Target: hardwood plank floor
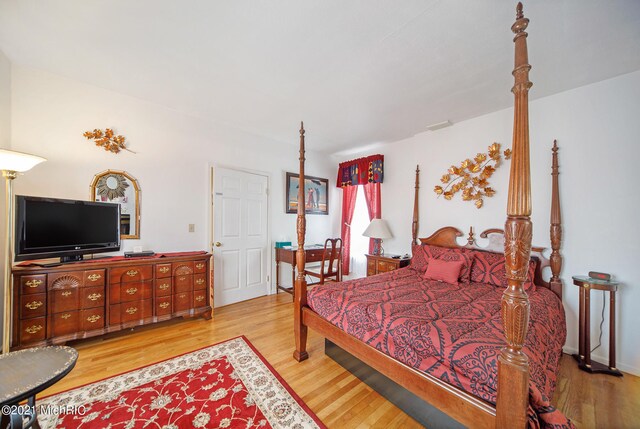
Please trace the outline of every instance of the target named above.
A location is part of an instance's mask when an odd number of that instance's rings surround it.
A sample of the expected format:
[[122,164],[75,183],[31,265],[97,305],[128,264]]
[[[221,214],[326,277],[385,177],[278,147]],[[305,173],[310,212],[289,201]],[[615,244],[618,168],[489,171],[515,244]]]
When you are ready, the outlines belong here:
[[[212,320],[197,319],[165,323],[69,344],[79,350],[79,358],[76,366],[70,374],[42,394],[47,395],[88,383],[240,335],[245,335],[288,383],[329,428],[419,428],[419,424],[357,379],[324,354],[324,339],[310,330],[308,345],[310,359],[301,363],[294,361],[291,355],[294,349],[291,294],[280,293],[216,309]],[[581,428],[614,428],[637,427],[636,419],[640,414],[640,378],[626,374],[622,379],[598,374],[590,375],[579,371],[571,356],[563,356],[554,402]]]

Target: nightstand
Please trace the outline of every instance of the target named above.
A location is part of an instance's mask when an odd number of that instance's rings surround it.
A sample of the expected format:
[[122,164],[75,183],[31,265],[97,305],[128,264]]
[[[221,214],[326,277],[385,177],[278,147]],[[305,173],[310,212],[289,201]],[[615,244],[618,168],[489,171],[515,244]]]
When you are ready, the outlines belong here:
[[[398,255],[387,254],[385,255],[374,255],[366,254],[367,262],[367,276],[375,275],[401,268],[406,266],[410,263],[410,258],[403,258]],[[398,256],[397,258],[393,258],[393,256]]]

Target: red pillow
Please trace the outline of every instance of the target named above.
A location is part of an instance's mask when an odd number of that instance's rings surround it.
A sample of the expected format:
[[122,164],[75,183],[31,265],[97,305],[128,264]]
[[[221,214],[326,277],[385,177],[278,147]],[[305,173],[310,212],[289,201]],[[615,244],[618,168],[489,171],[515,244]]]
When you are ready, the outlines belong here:
[[424,274],[431,260],[436,259],[450,261],[463,261],[463,265],[459,277],[459,281],[463,283],[470,283],[470,278],[471,268],[473,260],[473,254],[467,250],[462,248],[450,248],[428,245],[413,245],[412,250],[413,256],[410,267],[414,270]]
[[458,279],[465,262],[462,260],[453,260],[449,261],[441,259],[431,259],[423,276],[426,279],[442,281],[454,285],[458,285]]
[[[506,262],[504,254],[482,251],[473,250],[469,252],[474,254],[475,258],[471,269],[470,282],[490,284],[497,286],[507,287],[506,270]],[[536,261],[532,260],[529,263],[527,280],[523,284],[524,290],[536,290],[533,281],[535,273]]]

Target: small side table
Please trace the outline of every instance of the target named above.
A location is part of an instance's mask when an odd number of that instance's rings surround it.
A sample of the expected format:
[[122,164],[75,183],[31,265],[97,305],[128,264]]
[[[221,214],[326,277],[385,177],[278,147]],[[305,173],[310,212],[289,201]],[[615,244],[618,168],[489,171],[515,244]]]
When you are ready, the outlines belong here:
[[386,272],[405,267],[409,264],[410,258],[397,255],[386,254],[382,255],[376,255],[366,254],[367,262],[367,276],[370,276]]
[[[0,405],[4,409],[0,420],[2,428],[6,428],[10,422],[12,428],[23,428],[23,418],[30,418],[25,428],[39,428],[35,399],[36,394],[51,386],[68,374],[74,368],[78,355],[77,351],[71,347],[59,346],[52,346],[48,347],[37,347],[11,352],[0,356]],[[19,406],[18,404],[25,399],[29,400],[27,405]],[[5,410],[10,410],[11,414],[5,414]],[[22,413],[17,410],[28,410]]]
[[[603,373],[618,376],[624,375],[616,368],[615,357],[615,296],[619,282],[595,279],[587,276],[572,276],[573,284],[579,287],[580,298],[579,303],[579,353],[572,356],[579,362],[579,368],[590,373]],[[591,360],[590,325],[590,292],[592,289],[606,291],[610,292],[610,300],[609,366]]]

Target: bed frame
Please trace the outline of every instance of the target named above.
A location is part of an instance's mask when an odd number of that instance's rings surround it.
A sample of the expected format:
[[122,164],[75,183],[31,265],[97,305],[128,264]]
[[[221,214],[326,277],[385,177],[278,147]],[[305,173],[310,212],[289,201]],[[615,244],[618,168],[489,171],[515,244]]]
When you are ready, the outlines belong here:
[[[523,16],[522,4],[518,2],[516,20],[511,28],[514,33],[515,52],[514,85],[512,89],[515,98],[513,139],[506,222],[504,230],[490,229],[480,235],[489,239],[489,246],[478,249],[489,251],[504,251],[506,262],[507,287],[502,295],[501,314],[507,346],[502,349],[498,358],[498,382],[497,401],[495,406],[425,373],[420,372],[382,353],[336,327],[313,311],[307,304],[307,286],[304,275],[305,267],[305,254],[304,249],[306,226],[303,186],[298,193],[297,226],[298,249],[296,253],[297,276],[294,286],[294,326],[295,346],[294,357],[298,362],[309,358],[306,350],[307,328],[311,328],[372,367],[466,426],[486,428],[524,428],[527,424],[529,381],[529,369],[528,358],[522,351],[529,321],[529,300],[523,288],[532,254],[540,259],[535,281],[537,285],[550,288],[561,298],[562,282],[559,276],[563,260],[559,252],[562,232],[558,187],[557,146],[554,141],[552,172],[551,244],[552,250],[549,261],[542,253],[542,249],[531,245],[532,238],[528,111],[529,69],[526,39],[529,20]],[[464,234],[452,227],[445,227],[420,242],[459,248],[456,239]],[[417,168],[412,229],[413,243],[417,243],[419,171]],[[305,165],[304,127],[301,123],[299,156],[300,164],[300,182],[304,183]],[[541,269],[548,265],[552,273],[549,283],[542,280]],[[474,247],[472,230],[467,245],[462,247]]]

